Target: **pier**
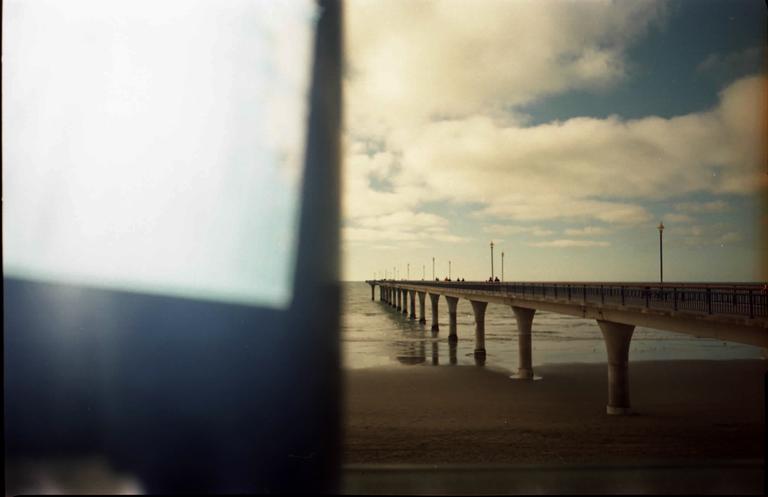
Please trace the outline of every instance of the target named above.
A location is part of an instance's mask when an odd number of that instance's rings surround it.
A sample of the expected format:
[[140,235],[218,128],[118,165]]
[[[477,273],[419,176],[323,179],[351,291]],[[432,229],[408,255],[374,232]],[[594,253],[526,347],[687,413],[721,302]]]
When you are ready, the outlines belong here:
[[[635,327],[640,326],[695,336],[752,345],[768,349],[768,297],[764,285],[750,283],[700,284],[677,282],[663,284],[635,282],[477,282],[369,280],[372,301],[378,285],[380,301],[402,312],[405,317],[426,325],[425,302],[428,293],[431,305],[431,331],[439,332],[439,303],[441,295],[446,299],[449,317],[449,342],[458,340],[456,308],[460,297],[470,301],[475,321],[475,356],[485,358],[485,312],[489,303],[511,306],[517,324],[519,361],[516,378],[529,381],[534,378],[532,362],[533,320],[537,310],[596,320],[606,345],[608,372],[608,397],[606,411],[611,416],[631,413],[628,376],[629,348]],[[415,315],[417,297],[419,302],[419,316]]]

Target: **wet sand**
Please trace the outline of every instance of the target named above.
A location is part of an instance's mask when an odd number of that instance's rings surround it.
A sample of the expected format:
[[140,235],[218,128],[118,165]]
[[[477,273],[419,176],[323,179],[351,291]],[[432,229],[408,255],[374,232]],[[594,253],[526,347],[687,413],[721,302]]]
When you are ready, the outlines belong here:
[[606,364],[580,364],[541,366],[534,371],[543,379],[531,382],[510,380],[507,374],[478,367],[440,367],[418,366],[369,369],[346,371],[344,462],[348,464],[386,463],[391,464],[626,464],[675,461],[758,460],[764,458],[764,381],[768,360],[743,360],[735,361],[662,361],[630,363],[630,394],[634,413],[629,416],[606,416],[605,407],[607,396]]

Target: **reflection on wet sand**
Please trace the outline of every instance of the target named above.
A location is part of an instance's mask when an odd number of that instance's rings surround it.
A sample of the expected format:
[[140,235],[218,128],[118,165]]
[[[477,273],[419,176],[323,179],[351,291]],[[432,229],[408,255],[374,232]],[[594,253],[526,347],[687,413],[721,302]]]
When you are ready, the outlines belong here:
[[[400,312],[396,311],[383,313],[393,324],[392,328],[398,338],[388,343],[393,349],[393,355],[400,364],[409,365],[427,364],[426,349],[426,344],[431,343],[431,365],[440,366],[440,353],[441,343],[447,343],[450,365],[458,365],[458,342],[455,335],[440,341],[439,330],[431,330],[427,336],[426,324],[412,321],[403,321]],[[485,354],[478,354],[473,354],[475,366],[484,367],[486,363]]]
[[423,341],[419,342],[405,341],[396,341],[394,343],[396,348],[398,348],[398,352],[397,359],[400,363],[408,365],[420,364],[424,363],[426,359],[425,344]]
[[474,355],[475,365],[478,366],[485,366],[486,360],[486,354],[481,354],[475,353]]

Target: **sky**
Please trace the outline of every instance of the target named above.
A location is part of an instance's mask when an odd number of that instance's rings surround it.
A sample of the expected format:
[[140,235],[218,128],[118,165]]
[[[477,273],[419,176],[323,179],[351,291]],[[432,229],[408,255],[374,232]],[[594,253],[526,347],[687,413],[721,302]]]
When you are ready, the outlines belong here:
[[[342,280],[362,280],[376,276],[431,277],[434,257],[436,277],[459,277],[484,280],[491,274],[490,241],[495,243],[494,273],[506,280],[657,280],[659,259],[658,223],[664,221],[664,274],[667,281],[748,281],[757,279],[765,245],[760,244],[766,173],[765,3],[757,0],[618,1],[566,0],[350,0],[345,3]],[[283,307],[291,300],[313,33],[317,15],[313,1],[207,0],[14,0],[3,2],[3,269],[6,276]]]
[[768,181],[766,154],[766,5],[760,1],[725,0],[615,1],[571,1],[355,0],[346,4],[345,144],[342,246],[344,281],[378,277],[431,278],[433,257],[436,276],[456,278],[487,279],[491,274],[491,240],[494,244],[494,274],[500,277],[503,253],[504,280],[623,281],[659,281],[659,223],[663,221],[664,281],[760,281],[765,248],[759,236],[768,225],[762,201]]
[[3,2],[3,268],[5,276],[180,296],[285,307],[292,297],[296,230],[315,14],[312,0],[281,2],[234,0],[219,3],[202,0],[13,0]]

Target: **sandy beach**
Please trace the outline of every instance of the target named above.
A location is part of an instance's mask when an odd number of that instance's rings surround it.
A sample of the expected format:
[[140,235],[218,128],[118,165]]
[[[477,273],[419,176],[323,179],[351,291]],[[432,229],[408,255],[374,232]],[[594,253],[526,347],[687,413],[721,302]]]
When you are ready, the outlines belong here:
[[345,372],[345,464],[585,464],[648,463],[659,461],[760,460],[764,457],[764,380],[768,362],[760,360],[729,361],[655,361],[630,363],[630,391],[633,415],[612,417],[605,414],[607,378],[606,364],[576,364],[541,366],[535,372],[543,379],[531,382],[510,380],[508,374],[479,367],[438,367],[420,366],[364,369]]

